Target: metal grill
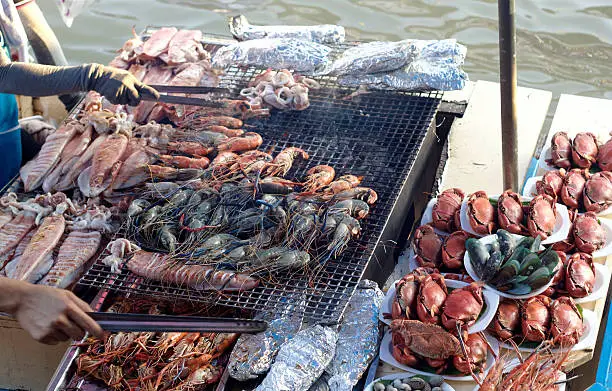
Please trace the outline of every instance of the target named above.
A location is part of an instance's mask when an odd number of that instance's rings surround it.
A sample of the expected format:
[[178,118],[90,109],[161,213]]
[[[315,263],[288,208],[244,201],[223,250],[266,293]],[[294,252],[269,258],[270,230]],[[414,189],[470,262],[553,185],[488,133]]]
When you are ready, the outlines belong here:
[[[336,175],[352,174],[363,176],[362,185],[373,188],[379,194],[379,201],[372,209],[369,217],[362,221],[362,236],[351,242],[348,249],[337,259],[330,259],[315,275],[303,272],[280,273],[253,290],[235,293],[197,291],[181,287],[166,285],[141,278],[128,271],[126,267],[117,275],[110,273],[110,269],[98,261],[80,280],[79,285],[110,289],[118,292],[142,294],[172,300],[187,300],[205,303],[210,303],[263,313],[272,314],[298,296],[305,300],[305,320],[321,323],[334,323],[338,321],[373,255],[395,203],[404,185],[439,105],[441,94],[436,92],[426,93],[374,92],[346,99],[347,91],[339,88],[332,78],[320,79],[324,88],[310,92],[311,107],[304,111],[279,112],[275,110],[269,118],[249,120],[250,130],[260,133],[265,140],[260,149],[277,153],[287,146],[301,147],[310,155],[310,160],[296,162],[286,178],[302,178],[309,167],[320,164],[327,164],[336,168]],[[231,68],[222,81],[222,85],[235,89],[243,87],[262,70]]]

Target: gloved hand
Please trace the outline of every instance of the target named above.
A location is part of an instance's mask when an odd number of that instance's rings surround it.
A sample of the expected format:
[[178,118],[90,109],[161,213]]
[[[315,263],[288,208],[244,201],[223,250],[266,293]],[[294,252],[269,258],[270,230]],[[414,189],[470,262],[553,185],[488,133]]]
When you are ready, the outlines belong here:
[[0,65],[0,92],[28,96],[42,96],[59,95],[76,92],[86,92],[93,90],[104,96],[113,104],[127,104],[135,106],[140,102],[142,94],[148,94],[158,97],[158,92],[137,80],[133,75],[126,71],[104,66],[99,64],[90,64],[78,66],[62,67],[35,64],[11,63],[4,65]]
[[142,93],[152,95],[158,98],[159,94],[156,90],[142,83],[127,71],[97,64],[92,64],[89,75],[88,90],[93,90],[99,93],[108,99],[112,104],[128,104],[135,107],[140,101]]

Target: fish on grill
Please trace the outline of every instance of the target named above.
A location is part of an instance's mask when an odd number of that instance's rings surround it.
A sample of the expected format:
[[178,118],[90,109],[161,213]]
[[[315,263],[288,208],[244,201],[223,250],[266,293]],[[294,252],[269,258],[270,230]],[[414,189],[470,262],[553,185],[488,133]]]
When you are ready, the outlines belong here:
[[75,135],[65,147],[60,156],[59,162],[51,172],[45,178],[42,185],[43,191],[48,192],[52,191],[64,174],[66,174],[68,171],[88,147],[92,139],[93,127],[90,125],[85,128],[82,133]]
[[0,259],[0,263],[2,263],[0,270],[3,266],[2,273],[7,276],[6,269],[10,270],[12,266],[12,269],[16,265],[15,261],[19,259],[36,231],[31,229],[23,238],[15,248],[14,251],[9,252]]
[[227,270],[219,270],[209,266],[190,264],[192,265],[182,264],[178,261],[169,259],[167,255],[140,250],[136,252],[132,258],[127,262],[128,269],[138,275],[153,280],[185,286],[198,290],[241,291],[253,289],[259,285],[259,280],[247,275]]
[[4,225],[0,231],[0,257],[5,256],[11,252],[21,241],[26,235],[35,225],[35,217],[30,214],[25,214],[23,213],[16,216],[9,222]]
[[163,53],[167,52],[169,44],[178,31],[175,27],[164,27],[154,32],[146,42],[144,42],[142,49],[142,56],[147,59],[155,59]]
[[[49,271],[52,267],[54,263],[53,255],[49,253],[39,262],[25,280],[27,282],[32,283],[36,283],[42,279]],[[21,261],[21,256],[17,257],[14,257],[12,261],[8,263],[5,269],[6,276],[9,278],[16,279],[16,273],[17,267]]]
[[113,134],[106,139],[98,148],[93,155],[90,175],[88,181],[89,189],[85,189],[80,185],[81,191],[86,195],[92,197],[100,195],[110,184],[113,171],[119,168],[120,160],[128,145],[128,137],[123,134]]
[[69,169],[55,187],[55,190],[62,191],[75,187],[77,178],[87,167],[91,166],[91,162],[95,153],[98,148],[109,136],[105,134],[97,136],[89,146],[71,167],[67,167]]
[[59,160],[61,153],[66,145],[72,138],[77,131],[82,125],[76,121],[68,123],[61,127],[53,134],[49,136],[36,157],[32,160],[31,164],[27,164],[22,167],[20,171],[20,176],[24,184],[24,190],[28,192],[33,190],[40,186],[48,173],[53,169]]
[[72,231],[60,247],[57,260],[51,269],[39,284],[61,288],[65,288],[72,284],[80,275],[83,270],[84,265],[95,255],[99,248],[101,241],[101,234],[97,231],[88,232],[80,231]]
[[16,266],[14,278],[21,280],[28,280],[39,268],[47,259],[63,235],[66,221],[62,215],[51,216],[45,217],[42,223],[33,236]]

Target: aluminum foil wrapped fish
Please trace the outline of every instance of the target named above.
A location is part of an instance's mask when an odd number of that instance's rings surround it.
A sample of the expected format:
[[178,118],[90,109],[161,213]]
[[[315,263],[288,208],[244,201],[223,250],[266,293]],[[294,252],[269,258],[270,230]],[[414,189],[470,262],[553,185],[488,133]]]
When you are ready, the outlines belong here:
[[284,68],[308,74],[312,74],[317,70],[323,69],[329,66],[329,53],[333,50],[329,47],[315,42],[288,38],[270,38],[245,41],[233,44],[220,48],[214,56],[212,61],[215,68],[225,68],[231,66],[251,66],[262,68],[282,69]]
[[412,40],[405,40],[397,42],[383,42],[379,41],[360,44],[344,51],[339,58],[334,61],[329,72],[335,75],[362,75],[383,72],[389,72],[403,67],[416,58],[426,41]]
[[338,338],[337,332],[331,328],[318,325],[299,331],[295,336],[281,347],[277,357],[268,374],[255,391],[281,391],[308,390],[317,380],[331,361],[334,355]]
[[330,377],[328,384],[331,391],[351,391],[358,382],[377,352],[379,333],[378,324],[379,326],[378,316],[384,295],[375,282],[364,279],[349,302],[338,332],[339,336],[335,355],[330,365],[326,368],[326,372]]
[[268,329],[262,333],[252,334],[242,334],[238,340],[231,354],[228,366],[229,372],[231,377],[239,381],[244,381],[256,378],[268,371],[281,346],[295,335],[301,328],[303,308],[301,312],[297,307],[290,304],[283,313],[284,315],[268,323]]
[[414,60],[403,68],[389,73],[379,73],[364,75],[347,75],[339,78],[338,83],[345,86],[354,87],[365,85],[373,89],[390,89],[420,91],[434,90],[443,91],[458,90],[463,88],[468,77],[461,67],[463,65],[467,49],[453,39],[437,41],[429,41],[421,50]]
[[230,31],[235,38],[240,41],[267,38],[288,38],[306,40],[326,44],[338,44],[344,42],[345,38],[345,31],[344,27],[335,25],[294,26],[257,26],[250,24],[245,16],[241,15],[229,18],[229,25]]

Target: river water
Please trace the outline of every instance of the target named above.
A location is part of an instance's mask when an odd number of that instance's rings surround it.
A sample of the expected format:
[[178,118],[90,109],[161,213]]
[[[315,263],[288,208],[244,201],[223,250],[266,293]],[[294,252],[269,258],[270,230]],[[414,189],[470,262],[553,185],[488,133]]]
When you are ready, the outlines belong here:
[[[497,0],[225,0],[208,1],[188,0],[99,0],[76,18],[71,29],[65,27],[52,0],[38,2],[44,10],[49,22],[58,36],[71,63],[95,62],[108,63],[115,52],[130,35],[133,25],[139,32],[147,25],[171,25],[202,29],[206,32],[228,34],[226,18],[231,15],[245,14],[253,24],[313,24],[328,23],[344,25],[349,39],[370,40],[396,40],[408,38],[431,39],[455,38],[469,48],[465,68],[472,80],[498,81]],[[517,50],[519,85],[553,91],[555,101],[561,93],[612,98],[612,0],[516,0]]]

